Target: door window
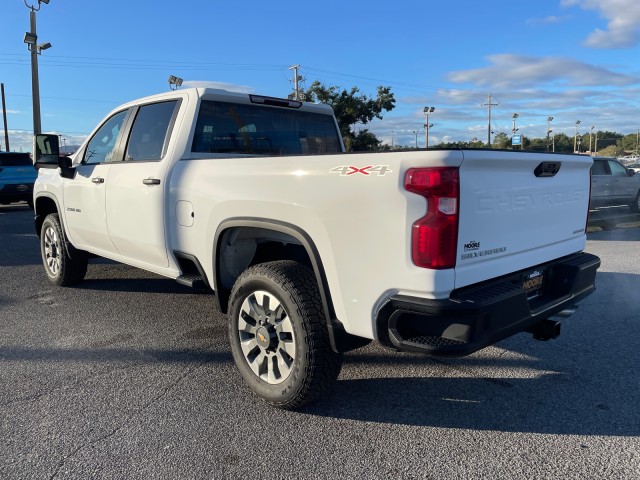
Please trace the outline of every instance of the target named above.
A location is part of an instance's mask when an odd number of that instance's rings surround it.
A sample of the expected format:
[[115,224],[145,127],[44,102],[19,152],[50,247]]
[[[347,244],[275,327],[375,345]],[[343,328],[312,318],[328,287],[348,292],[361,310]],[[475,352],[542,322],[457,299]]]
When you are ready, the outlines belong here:
[[623,166],[618,163],[613,161],[608,162],[613,176],[627,176],[627,170]]
[[88,144],[84,156],[83,163],[88,164],[94,164],[112,161],[117,139],[121,128],[127,113],[126,110],[113,115],[105,122],[91,139]]
[[178,101],[169,101],[140,107],[135,119],[127,147],[126,158],[127,161],[156,161],[161,159],[165,155],[175,109]]
[[605,167],[605,162],[600,160],[594,160],[594,162],[592,168],[592,175],[607,175],[606,166]]

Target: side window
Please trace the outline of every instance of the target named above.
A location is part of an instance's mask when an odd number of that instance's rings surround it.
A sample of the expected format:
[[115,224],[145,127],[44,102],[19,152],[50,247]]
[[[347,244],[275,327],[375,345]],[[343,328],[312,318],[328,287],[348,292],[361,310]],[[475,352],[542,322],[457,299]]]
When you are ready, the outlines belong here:
[[127,113],[126,110],[113,115],[105,122],[91,139],[88,144],[83,159],[83,163],[88,164],[96,164],[111,161],[116,145],[117,138]]
[[607,173],[604,161],[596,160],[595,159],[592,168],[592,175],[607,175]]
[[618,163],[613,161],[609,161],[609,166],[613,175],[616,176],[627,176],[627,170],[623,166]]
[[126,157],[126,161],[150,161],[159,160],[164,156],[168,139],[170,134],[169,130],[172,123],[172,119],[178,102],[176,101],[165,102],[142,106],[138,111],[133,125],[127,146]]

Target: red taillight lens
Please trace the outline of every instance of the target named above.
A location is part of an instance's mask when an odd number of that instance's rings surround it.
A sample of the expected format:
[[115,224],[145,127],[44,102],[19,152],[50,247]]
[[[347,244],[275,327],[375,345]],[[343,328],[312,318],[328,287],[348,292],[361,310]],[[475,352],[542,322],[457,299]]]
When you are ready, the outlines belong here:
[[457,167],[436,167],[432,168],[417,168],[409,169],[405,176],[405,190],[423,196],[427,202],[427,211],[425,215],[414,223],[412,229],[412,257],[414,264],[420,267],[434,269],[442,269],[453,268],[456,263],[458,233],[459,203],[459,171]]

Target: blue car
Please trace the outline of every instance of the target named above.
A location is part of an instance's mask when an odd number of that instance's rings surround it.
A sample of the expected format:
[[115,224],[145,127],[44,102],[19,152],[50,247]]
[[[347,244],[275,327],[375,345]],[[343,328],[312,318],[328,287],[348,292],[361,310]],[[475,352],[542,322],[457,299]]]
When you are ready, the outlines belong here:
[[10,152],[0,152],[0,204],[7,204],[22,201],[26,201],[31,208],[33,208],[33,186],[37,176],[37,172],[28,153]]

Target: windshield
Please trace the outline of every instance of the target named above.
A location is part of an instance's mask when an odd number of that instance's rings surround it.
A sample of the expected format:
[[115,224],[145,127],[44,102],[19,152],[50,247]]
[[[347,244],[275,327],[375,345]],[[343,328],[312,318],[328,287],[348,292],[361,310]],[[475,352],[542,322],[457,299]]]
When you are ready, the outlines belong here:
[[333,116],[273,107],[212,101],[203,101],[200,108],[192,148],[192,152],[267,155],[297,155],[335,153],[340,152],[339,134]]

